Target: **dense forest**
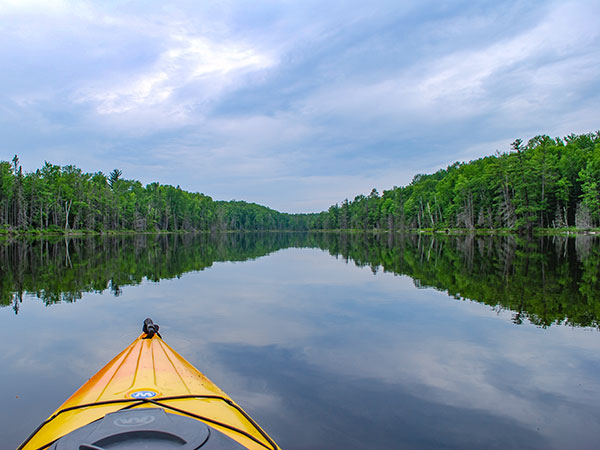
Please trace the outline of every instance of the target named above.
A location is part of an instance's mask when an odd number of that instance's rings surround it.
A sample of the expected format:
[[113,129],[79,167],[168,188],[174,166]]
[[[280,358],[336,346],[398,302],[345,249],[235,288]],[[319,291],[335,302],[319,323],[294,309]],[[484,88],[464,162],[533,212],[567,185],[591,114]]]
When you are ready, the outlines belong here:
[[39,239],[9,239],[0,244],[0,306],[10,306],[18,313],[24,294],[33,295],[48,305],[60,302],[72,302],[82,298],[83,293],[109,291],[118,296],[125,286],[138,284],[145,280],[156,281],[209,267],[216,261],[241,261],[255,258],[289,247],[320,248],[335,256],[372,270],[410,276],[418,287],[431,287],[446,292],[460,301],[467,299],[486,304],[499,311],[512,311],[512,321],[518,324],[528,321],[543,327],[564,323],[576,326],[600,327],[600,302],[597,295],[600,285],[598,270],[600,259],[600,239],[587,235],[527,238],[511,235],[500,236],[397,234],[367,233],[203,233],[199,234],[151,235]]
[[100,232],[129,230],[136,231],[209,231],[244,230],[279,230],[293,228],[293,217],[257,204],[238,201],[220,202],[200,193],[191,193],[176,187],[152,183],[144,187],[139,181],[123,179],[121,170],[115,169],[107,176],[101,172],[85,173],[80,169],[71,165],[61,167],[47,162],[41,169],[25,174],[16,155],[11,163],[4,161],[0,162],[0,226],[6,231],[38,230],[56,232],[87,230]]
[[521,233],[530,233],[536,228],[561,228],[572,227],[587,229],[600,226],[600,132],[554,139],[547,136],[535,136],[525,145],[519,138],[513,142],[511,151],[486,157],[466,163],[457,163],[430,175],[416,175],[408,186],[394,188],[379,194],[375,189],[367,196],[359,195],[352,201],[345,200],[341,205],[334,205],[312,222],[312,228],[331,229],[437,229],[460,228],[473,230],[478,228],[515,230]]
[[529,234],[536,228],[568,228],[588,229],[600,227],[600,132],[557,138],[537,135],[525,144],[518,139],[513,142],[511,150],[465,163],[456,163],[433,174],[415,176],[410,185],[385,191],[380,195],[374,188],[368,196],[361,195],[330,207],[327,211],[311,214],[285,214],[257,204],[240,201],[216,201],[204,194],[187,192],[178,187],[153,183],[143,186],[139,181],[123,179],[121,170],[115,169],[108,176],[101,172],[87,173],[72,165],[62,167],[46,162],[42,168],[25,174],[16,155],[11,162],[0,160],[0,232],[16,232],[32,230],[58,232],[85,230],[101,232],[129,230],[138,231],[308,230],[342,230],[469,229],[504,229]]

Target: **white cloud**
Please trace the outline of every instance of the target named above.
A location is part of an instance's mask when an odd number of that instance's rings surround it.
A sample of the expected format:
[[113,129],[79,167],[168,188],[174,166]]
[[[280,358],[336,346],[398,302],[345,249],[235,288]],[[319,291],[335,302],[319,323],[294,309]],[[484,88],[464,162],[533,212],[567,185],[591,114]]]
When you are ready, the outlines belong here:
[[[394,73],[384,72],[379,79],[355,79],[341,85],[324,86],[307,98],[302,105],[303,113],[320,117],[334,117],[363,125],[361,131],[375,123],[375,134],[389,129],[391,124],[404,128],[411,128],[414,123],[442,123],[468,119],[499,109],[511,113],[516,105],[522,115],[545,109],[567,88],[596,80],[598,76],[598,66],[595,62],[600,56],[600,48],[593,45],[598,39],[600,32],[592,19],[599,8],[586,4],[577,6],[559,4],[537,25],[521,34],[496,41],[486,46],[473,49],[456,49],[443,58],[434,60],[420,59],[413,64]],[[515,91],[504,96],[494,91],[500,82],[516,75]],[[578,32],[573,32],[573,23],[577,24]],[[450,23],[450,35],[456,25]]]
[[13,14],[36,13],[44,12],[45,14],[50,13],[58,14],[63,13],[71,8],[66,0],[3,0],[0,4],[0,14]]
[[[244,76],[250,72],[268,69],[276,63],[271,55],[262,53],[248,44],[241,42],[218,42],[207,37],[176,34],[169,37],[169,47],[159,55],[155,64],[132,77],[128,74],[116,82],[108,83],[98,82],[81,88],[75,96],[76,102],[90,102],[100,115],[118,115],[126,113],[144,114],[147,118],[150,109],[154,117],[153,126],[167,123],[172,126],[183,126],[191,112],[197,109],[205,111],[204,105],[218,98],[225,90],[241,83]],[[187,89],[191,92],[180,92]]]
[[[493,153],[496,144],[541,133],[553,135],[596,129],[593,91],[599,77],[598,6],[591,2],[546,3],[528,27],[517,20],[514,35],[494,23],[505,8],[456,10],[448,20],[393,4],[359,5],[346,12],[340,3],[317,8],[317,4],[261,4],[251,7],[237,3],[192,5],[155,3],[142,8],[134,1],[118,8],[106,3],[54,1],[3,2],[0,7],[3,22],[0,55],[7,64],[0,77],[5,89],[1,112],[9,130],[29,124],[33,134],[39,133],[39,147],[49,146],[41,161],[63,155],[73,164],[110,159],[113,166],[131,166],[131,177],[185,185],[186,189],[203,191],[217,198],[241,198],[306,210],[323,209],[344,198],[408,183],[414,173],[435,170],[454,159],[469,159]],[[28,143],[16,148],[25,161],[35,151]],[[81,136],[89,136],[90,143],[81,151]],[[482,42],[469,42],[468,36],[486,36]],[[94,172],[100,167],[89,166],[82,169]]]

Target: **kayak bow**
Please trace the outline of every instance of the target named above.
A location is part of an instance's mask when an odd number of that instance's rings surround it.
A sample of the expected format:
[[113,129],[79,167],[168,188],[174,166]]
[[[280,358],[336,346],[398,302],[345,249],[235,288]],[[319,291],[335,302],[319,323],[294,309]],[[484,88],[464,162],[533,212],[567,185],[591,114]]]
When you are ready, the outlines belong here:
[[81,387],[24,441],[17,450],[68,449],[90,450],[129,449],[227,449],[280,450],[276,443],[225,393],[164,342],[158,332],[158,326],[146,319],[142,334]]

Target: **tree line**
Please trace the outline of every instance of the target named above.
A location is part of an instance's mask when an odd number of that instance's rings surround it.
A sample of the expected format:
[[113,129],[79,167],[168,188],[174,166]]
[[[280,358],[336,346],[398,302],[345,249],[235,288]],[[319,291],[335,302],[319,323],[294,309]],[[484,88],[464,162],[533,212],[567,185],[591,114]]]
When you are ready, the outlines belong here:
[[55,232],[86,230],[101,232],[129,230],[137,231],[207,231],[250,230],[279,230],[293,227],[293,220],[291,216],[257,204],[238,201],[225,202],[215,201],[207,195],[185,191],[178,186],[162,185],[156,182],[143,186],[139,181],[124,179],[120,170],[115,169],[108,176],[101,172],[87,173],[72,165],[60,166],[46,162],[42,168],[30,173],[24,173],[16,155],[11,162],[0,161],[0,227],[5,231],[18,231],[37,230]]
[[311,228],[324,229],[396,230],[401,229],[438,229],[459,228],[473,230],[478,228],[514,230],[523,233],[530,233],[536,228],[560,228],[575,227],[581,229],[600,227],[600,132],[580,135],[571,135],[564,138],[551,138],[547,136],[536,136],[525,144],[519,138],[513,142],[510,151],[489,156],[466,163],[457,163],[431,174],[417,174],[408,186],[385,190],[381,196],[374,188],[368,196],[360,195],[350,201],[346,200],[311,218]]
[[457,163],[431,174],[417,174],[409,185],[386,190],[381,195],[375,188],[368,196],[358,195],[351,202],[347,199],[320,213],[306,214],[286,214],[257,204],[240,201],[214,201],[210,196],[155,182],[144,186],[139,181],[123,179],[121,170],[115,169],[108,176],[101,172],[87,173],[72,165],[62,167],[46,162],[42,168],[30,173],[24,173],[16,155],[11,162],[0,160],[0,230],[19,231],[36,230],[56,232],[84,230],[105,231],[218,231],[241,230],[345,230],[470,229],[506,229],[530,235],[535,228],[595,228],[600,226],[600,132],[557,138],[537,135],[525,144],[519,139],[515,140],[510,151],[489,156],[465,163]]

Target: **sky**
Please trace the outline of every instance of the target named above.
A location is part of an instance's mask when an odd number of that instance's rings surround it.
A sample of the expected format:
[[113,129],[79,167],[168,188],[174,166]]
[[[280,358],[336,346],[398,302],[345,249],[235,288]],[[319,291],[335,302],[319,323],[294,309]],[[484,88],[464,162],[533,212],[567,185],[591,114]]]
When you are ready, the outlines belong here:
[[124,178],[172,185],[211,196],[215,200],[246,200],[285,212],[318,212],[355,195],[407,185],[416,173],[431,173],[450,164],[509,150],[511,141],[546,134],[554,137],[600,130],[600,1],[401,1],[308,0],[132,1],[0,0],[0,160],[11,160],[17,153],[25,171],[33,171],[47,162],[62,165],[72,164],[87,172],[122,170]]

